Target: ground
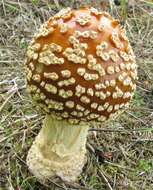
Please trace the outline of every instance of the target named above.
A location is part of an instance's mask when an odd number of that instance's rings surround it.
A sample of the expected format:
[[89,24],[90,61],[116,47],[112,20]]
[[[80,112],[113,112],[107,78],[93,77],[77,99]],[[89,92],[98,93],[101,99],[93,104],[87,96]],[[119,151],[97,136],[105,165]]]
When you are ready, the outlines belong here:
[[[12,0],[1,0],[0,3],[0,164],[0,190],[38,190],[65,189],[73,190],[77,189],[94,190],[153,190],[153,86],[153,3],[148,1],[133,1],[127,8],[123,0],[119,7],[113,5],[108,1],[92,1],[88,0],[82,1],[68,0],[70,1],[60,0],[49,1],[45,0],[34,0],[28,1]],[[110,12],[110,14],[119,19],[122,25],[126,28],[129,39],[136,55],[136,59],[138,66],[138,74],[137,89],[130,107],[121,115],[115,120],[102,125],[102,127],[89,132],[87,147],[88,151],[88,161],[78,182],[72,184],[58,183],[51,181],[49,185],[43,185],[38,182],[36,178],[29,173],[25,162],[27,153],[34,139],[41,127],[41,123],[44,115],[36,111],[35,107],[32,103],[26,90],[24,70],[23,66],[26,48],[34,33],[44,21],[63,7],[71,6],[75,8],[81,6],[81,4],[87,4]]]

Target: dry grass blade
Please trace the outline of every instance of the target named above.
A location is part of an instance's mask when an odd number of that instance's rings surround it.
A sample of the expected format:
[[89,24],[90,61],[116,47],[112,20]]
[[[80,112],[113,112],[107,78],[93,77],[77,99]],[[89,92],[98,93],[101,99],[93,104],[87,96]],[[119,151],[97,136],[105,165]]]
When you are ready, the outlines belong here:
[[104,132],[110,132],[121,133],[125,133],[140,132],[152,132],[153,130],[153,128],[143,128],[131,129],[125,130],[127,129],[112,129],[108,128],[104,129],[103,128],[99,129],[95,128],[92,128],[88,130],[91,131],[97,131],[101,132],[99,131]]

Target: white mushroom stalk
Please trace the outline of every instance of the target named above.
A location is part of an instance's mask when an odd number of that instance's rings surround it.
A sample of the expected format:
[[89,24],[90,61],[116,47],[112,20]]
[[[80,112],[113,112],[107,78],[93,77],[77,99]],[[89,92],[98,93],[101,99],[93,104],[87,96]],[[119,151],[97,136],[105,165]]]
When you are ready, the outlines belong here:
[[73,125],[65,121],[60,121],[56,119],[49,115],[47,115],[44,121],[43,126],[41,130],[35,140],[28,154],[27,158],[27,162],[29,169],[38,179],[44,183],[50,179],[54,178],[55,176],[60,178],[65,181],[70,182],[77,180],[78,175],[79,176],[86,161],[86,140],[88,129],[88,125]]

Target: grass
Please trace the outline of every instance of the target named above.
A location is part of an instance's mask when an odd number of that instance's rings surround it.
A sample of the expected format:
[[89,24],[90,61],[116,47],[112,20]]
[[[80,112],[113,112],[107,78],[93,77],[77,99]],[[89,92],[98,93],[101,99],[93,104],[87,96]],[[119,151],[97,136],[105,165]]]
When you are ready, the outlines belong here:
[[80,7],[80,1],[71,0],[71,1],[41,1],[36,0],[28,1],[21,1],[1,0],[0,3],[0,94],[0,184],[0,190],[44,190],[59,189],[69,189],[112,190],[153,190],[153,94],[153,32],[152,28],[153,24],[153,11],[152,3],[145,1],[138,1],[125,11],[125,7],[114,7],[110,9],[109,4],[102,4],[98,1],[83,1],[83,4],[87,3],[98,7],[108,11],[117,18],[121,19],[122,16],[127,15],[123,20],[124,27],[127,29],[127,34],[134,49],[137,59],[139,79],[137,83],[137,90],[131,103],[131,107],[123,114],[115,120],[106,124],[105,128],[97,129],[96,136],[94,130],[89,132],[88,142],[87,146],[88,150],[88,161],[78,182],[73,184],[56,184],[56,182],[51,182],[54,186],[41,185],[28,171],[25,161],[27,152],[31,145],[41,126],[43,115],[37,112],[29,97],[25,89],[25,79],[23,67],[24,55],[28,44],[34,33],[42,23],[61,8],[67,6],[76,7]]

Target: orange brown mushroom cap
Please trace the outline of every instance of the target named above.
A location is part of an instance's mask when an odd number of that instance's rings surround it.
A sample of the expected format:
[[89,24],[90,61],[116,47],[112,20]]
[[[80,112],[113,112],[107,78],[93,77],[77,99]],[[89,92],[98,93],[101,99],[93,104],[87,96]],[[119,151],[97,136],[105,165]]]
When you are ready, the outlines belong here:
[[128,105],[136,86],[135,82],[137,78],[137,67],[134,54],[125,33],[117,21],[112,18],[107,12],[100,12],[94,8],[82,8],[78,10],[72,10],[68,8],[61,11],[44,23],[39,32],[34,37],[27,51],[26,67],[28,88],[33,98],[47,113],[51,113],[60,119],[66,119],[70,122],[75,124],[80,122],[95,121],[99,122],[104,121]]

